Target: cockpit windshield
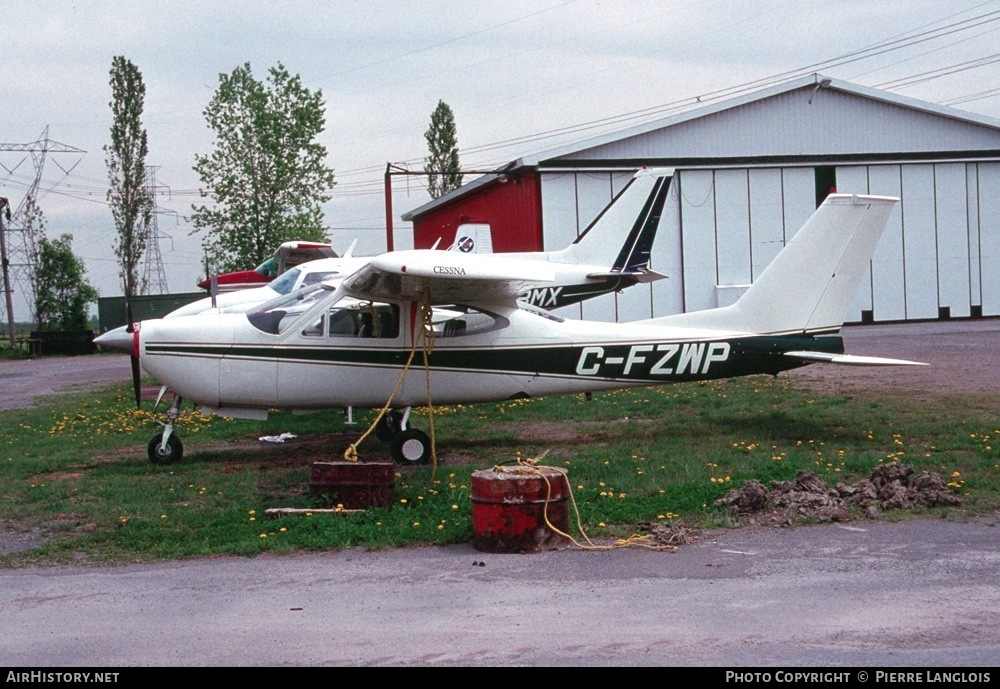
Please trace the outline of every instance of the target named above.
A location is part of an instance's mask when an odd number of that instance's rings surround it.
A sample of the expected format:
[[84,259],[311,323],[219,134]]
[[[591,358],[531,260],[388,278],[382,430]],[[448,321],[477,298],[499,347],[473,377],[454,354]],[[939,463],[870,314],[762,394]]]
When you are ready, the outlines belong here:
[[304,286],[310,285],[325,281],[329,278],[339,275],[339,271],[311,271],[304,274],[301,268],[293,268],[288,270],[269,284],[269,287],[279,294],[289,294],[297,285]]
[[254,272],[266,277],[274,278],[277,274],[279,265],[278,257],[276,255],[267,259],[255,268]]
[[301,272],[299,268],[294,268],[287,271],[272,281],[268,286],[279,294],[284,295],[290,293],[294,287]]
[[337,288],[325,283],[318,283],[272,299],[247,313],[250,323],[259,330],[272,334],[281,334],[303,313],[309,309],[319,300],[324,298]]

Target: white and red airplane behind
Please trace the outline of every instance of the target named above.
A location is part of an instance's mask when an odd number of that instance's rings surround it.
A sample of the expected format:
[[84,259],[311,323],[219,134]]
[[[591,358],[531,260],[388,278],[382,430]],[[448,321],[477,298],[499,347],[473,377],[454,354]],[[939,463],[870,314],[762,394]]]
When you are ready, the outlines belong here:
[[[672,179],[672,169],[645,169],[638,172],[629,183],[573,243],[560,251],[495,254],[498,260],[546,261],[555,265],[555,274],[552,282],[527,289],[521,298],[549,310],[666,277],[649,268],[651,250]],[[222,312],[242,312],[280,294],[286,294],[305,285],[348,275],[367,263],[371,257],[353,257],[353,244],[342,257],[331,257],[291,264],[291,258],[305,256],[299,248],[297,254],[290,245],[305,243],[289,242],[263,265],[278,266],[278,256],[286,256],[287,263],[276,277],[249,289],[223,291],[223,279],[233,280],[236,273],[220,276],[218,296],[199,300],[171,312],[167,317],[193,315],[215,308]],[[485,238],[474,239],[469,235],[462,235],[450,250],[461,253],[479,253]],[[209,288],[211,282],[206,280],[198,285]]]

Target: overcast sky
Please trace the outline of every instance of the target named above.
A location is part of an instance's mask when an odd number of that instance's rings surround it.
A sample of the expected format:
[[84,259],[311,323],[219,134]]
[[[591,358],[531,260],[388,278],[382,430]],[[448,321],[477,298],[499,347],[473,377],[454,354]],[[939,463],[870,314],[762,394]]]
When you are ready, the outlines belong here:
[[[171,291],[191,291],[201,272],[201,248],[188,220],[200,183],[192,168],[195,155],[211,152],[213,138],[202,113],[223,74],[248,61],[258,79],[279,62],[325,96],[327,127],[321,137],[338,180],[324,217],[340,250],[357,236],[361,254],[385,249],[383,175],[388,161],[420,170],[427,150],[423,134],[439,99],[454,109],[463,168],[490,169],[513,159],[670,114],[679,103],[762,80],[815,72],[1000,119],[1000,0],[881,0],[665,0],[347,1],[192,2],[132,0],[93,2],[7,0],[1,3],[4,30],[0,50],[0,144],[38,141],[47,126],[49,139],[87,152],[49,155],[39,198],[50,236],[72,232],[75,252],[85,258],[90,279],[104,297],[122,293],[111,246],[116,233],[105,200],[107,177],[103,150],[111,125],[109,71],[113,55],[123,55],[137,65],[147,86],[143,123],[149,132],[149,163],[169,193],[158,198],[161,251]],[[32,158],[23,153],[0,152],[0,194],[17,207],[34,175]],[[411,235],[398,216],[428,201],[423,177],[395,178],[394,208],[397,249],[409,246]]]

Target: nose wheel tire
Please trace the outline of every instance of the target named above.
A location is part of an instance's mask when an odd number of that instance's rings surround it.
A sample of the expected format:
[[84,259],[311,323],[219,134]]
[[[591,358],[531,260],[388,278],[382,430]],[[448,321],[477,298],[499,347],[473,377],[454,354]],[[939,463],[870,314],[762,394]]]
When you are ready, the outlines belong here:
[[430,456],[431,445],[429,436],[421,430],[413,428],[409,428],[396,434],[392,441],[392,453],[395,460],[402,465],[417,465],[426,463]]
[[182,443],[178,436],[171,434],[168,438],[165,448],[162,443],[163,433],[158,433],[153,437],[148,446],[148,457],[152,463],[164,465],[176,463],[181,460],[183,453],[183,448]]

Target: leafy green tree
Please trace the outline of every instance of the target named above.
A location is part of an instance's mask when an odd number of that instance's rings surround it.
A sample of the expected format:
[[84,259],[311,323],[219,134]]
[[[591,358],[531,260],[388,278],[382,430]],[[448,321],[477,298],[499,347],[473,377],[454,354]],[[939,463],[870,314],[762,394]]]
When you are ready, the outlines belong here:
[[26,249],[28,266],[28,274],[32,299],[37,303],[38,288],[37,273],[39,258],[39,244],[46,236],[46,224],[43,212],[31,194],[25,198],[23,216],[24,240]]
[[35,317],[39,330],[76,330],[87,329],[89,320],[87,306],[97,300],[99,294],[87,281],[83,261],[74,254],[71,247],[72,235],[64,234],[53,240],[42,238],[38,243],[38,260],[36,275]]
[[144,106],[145,88],[141,74],[134,64],[122,56],[115,56],[112,61],[110,80],[112,99],[109,104],[112,110],[111,143],[104,146],[110,186],[106,196],[111,208],[118,236],[113,248],[120,261],[120,273],[125,296],[130,297],[143,291],[139,276],[139,266],[147,245],[147,232],[154,206],[153,199],[147,185],[146,157],[148,152],[147,133],[140,120]]
[[457,141],[456,127],[452,110],[445,102],[439,100],[438,104],[431,116],[430,126],[424,135],[427,142],[430,154],[424,169],[428,176],[428,190],[432,198],[437,198],[461,186],[463,176],[460,171],[460,165]]
[[215,268],[223,271],[251,268],[270,256],[281,242],[293,240],[328,241],[321,207],[335,183],[333,170],[325,166],[326,148],[315,140],[326,124],[322,92],[305,89],[298,75],[290,75],[281,63],[270,69],[266,83],[255,79],[248,62],[228,74],[220,74],[220,84],[204,113],[208,126],[216,132],[214,149],[209,155],[197,155],[194,168],[204,186],[200,195],[214,199],[214,207],[193,205],[193,223],[198,230],[208,230],[202,246]]

